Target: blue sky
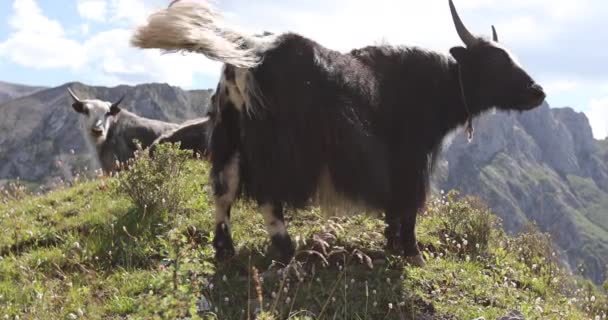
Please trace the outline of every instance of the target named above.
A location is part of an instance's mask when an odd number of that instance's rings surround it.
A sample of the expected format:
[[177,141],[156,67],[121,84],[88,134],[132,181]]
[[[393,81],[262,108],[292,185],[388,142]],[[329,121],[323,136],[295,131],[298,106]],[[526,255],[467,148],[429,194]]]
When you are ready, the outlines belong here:
[[[130,47],[128,41],[134,27],[143,23],[150,13],[169,4],[169,0],[1,0],[0,5],[0,80],[27,84],[53,86],[76,80],[89,84],[111,86],[152,82],[165,82],[186,88],[214,88],[221,65],[202,56],[177,54],[163,55],[154,50],[138,50]],[[497,27],[501,41],[512,50],[522,63],[549,92],[548,101],[554,107],[570,106],[587,114],[597,138],[608,137],[608,32],[605,25],[608,20],[608,3],[604,0],[455,0],[455,4],[468,27],[477,34],[489,35],[491,23]],[[215,5],[224,12],[227,23],[247,32],[272,31],[294,31],[310,37],[326,46],[343,51],[381,41],[387,41],[393,44],[418,45],[447,53],[450,47],[460,44],[450,19],[447,0],[274,0],[215,0]]]

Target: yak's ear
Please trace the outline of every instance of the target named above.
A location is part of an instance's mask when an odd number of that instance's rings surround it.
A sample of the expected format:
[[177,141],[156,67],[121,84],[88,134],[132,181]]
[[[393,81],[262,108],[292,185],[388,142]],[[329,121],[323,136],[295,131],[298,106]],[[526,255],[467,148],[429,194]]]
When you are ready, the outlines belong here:
[[88,110],[85,106],[84,103],[80,102],[74,102],[72,105],[73,109],[77,112],[83,114],[88,114]]
[[453,57],[457,60],[457,62],[461,64],[466,62],[468,58],[468,52],[466,48],[459,46],[450,49],[450,52]]
[[119,106],[121,102],[122,102],[125,97],[125,95],[123,95],[119,100],[111,105],[110,110],[110,114],[113,116],[117,115],[121,110],[121,109]]

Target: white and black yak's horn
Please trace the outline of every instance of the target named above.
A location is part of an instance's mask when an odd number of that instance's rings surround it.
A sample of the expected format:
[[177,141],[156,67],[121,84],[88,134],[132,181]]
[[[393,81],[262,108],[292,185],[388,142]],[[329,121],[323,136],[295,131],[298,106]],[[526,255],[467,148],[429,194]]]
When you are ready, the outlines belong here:
[[175,1],[167,8],[150,15],[147,24],[137,28],[131,40],[133,46],[144,49],[154,48],[169,51],[185,51],[201,53],[211,59],[242,68],[251,68],[260,63],[261,57],[259,53],[261,42],[257,39],[223,27],[221,23],[221,15],[206,1],[201,0],[194,2]]
[[70,95],[74,101],[74,102],[81,103],[82,103],[82,100],[68,87],[67,89]]

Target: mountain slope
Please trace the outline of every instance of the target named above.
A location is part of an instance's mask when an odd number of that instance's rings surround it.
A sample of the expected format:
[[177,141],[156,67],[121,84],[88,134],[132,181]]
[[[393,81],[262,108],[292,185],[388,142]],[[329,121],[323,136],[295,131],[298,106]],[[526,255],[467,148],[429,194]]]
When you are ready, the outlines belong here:
[[473,142],[468,145],[462,134],[456,134],[452,142],[445,149],[435,181],[437,188],[447,189],[457,188],[465,193],[479,195],[504,219],[506,229],[513,232],[519,230],[529,221],[535,222],[545,231],[549,232],[559,246],[565,253],[572,268],[580,268],[596,282],[600,283],[606,279],[606,267],[608,263],[608,166],[605,143],[594,140],[588,121],[584,114],[574,112],[571,108],[552,109],[546,104],[539,109],[519,114],[494,113],[485,115],[476,121],[476,133]]
[[[186,156],[150,164],[145,156],[133,170],[114,178],[78,183],[74,187],[57,189],[42,197],[26,197],[18,201],[0,204],[0,212],[5,212],[0,222],[0,314],[9,319],[261,319],[349,319],[449,320],[462,319],[604,319],[608,311],[608,299],[604,291],[557,269],[547,237],[533,230],[515,237],[508,236],[498,228],[494,215],[471,199],[461,199],[451,194],[432,199],[418,222],[419,241],[428,263],[424,268],[410,267],[402,258],[384,252],[383,220],[367,216],[323,218],[318,210],[287,211],[288,227],[296,246],[296,261],[286,267],[272,262],[266,251],[269,240],[261,214],[247,203],[239,202],[232,209],[231,230],[237,249],[237,256],[222,262],[215,260],[211,242],[214,225],[212,197],[209,193],[208,164]],[[140,198],[139,191],[155,193],[170,191],[167,203],[179,200],[174,210],[152,210],[154,198]],[[521,316],[502,317],[509,313]],[[267,315],[256,317],[262,310]]]
[[81,98],[96,98],[109,101],[117,101],[121,95],[126,94],[122,107],[144,117],[174,122],[179,122],[204,115],[211,92],[208,90],[186,91],[164,84],[148,84],[132,87],[123,85],[112,88],[87,86],[80,83],[70,83],[54,88],[42,90],[27,96],[2,104],[3,115],[0,120],[0,179],[19,179],[47,184],[62,179],[69,180],[75,172],[90,172],[98,167],[86,145],[79,114],[75,113],[71,107],[71,100],[66,89],[69,85]]
[[0,105],[8,101],[32,94],[36,92],[44,89],[44,87],[35,87],[9,83],[0,81]]

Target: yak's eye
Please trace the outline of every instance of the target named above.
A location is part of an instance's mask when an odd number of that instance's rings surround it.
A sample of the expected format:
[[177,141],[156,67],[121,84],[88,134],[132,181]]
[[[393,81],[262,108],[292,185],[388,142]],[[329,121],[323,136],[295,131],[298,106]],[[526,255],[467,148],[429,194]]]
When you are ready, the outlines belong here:
[[512,63],[511,58],[507,53],[501,50],[494,50],[491,55],[491,61],[498,66],[503,65],[508,65]]

